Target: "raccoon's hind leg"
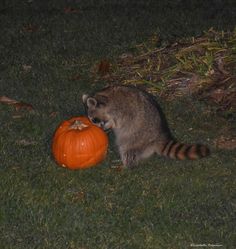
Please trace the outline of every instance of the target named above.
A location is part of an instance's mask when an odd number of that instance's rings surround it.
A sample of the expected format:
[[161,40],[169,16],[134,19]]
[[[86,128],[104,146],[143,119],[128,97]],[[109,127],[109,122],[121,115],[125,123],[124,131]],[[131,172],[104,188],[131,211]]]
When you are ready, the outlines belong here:
[[125,167],[132,168],[136,167],[140,160],[150,157],[151,155],[155,153],[155,146],[151,145],[149,147],[148,145],[145,149],[141,148],[135,148],[124,151],[120,151],[120,154],[122,162]]
[[120,151],[121,161],[122,159],[123,166],[130,168],[132,168],[136,167],[138,163],[141,158],[140,159],[141,150],[135,149],[130,149],[126,151]]

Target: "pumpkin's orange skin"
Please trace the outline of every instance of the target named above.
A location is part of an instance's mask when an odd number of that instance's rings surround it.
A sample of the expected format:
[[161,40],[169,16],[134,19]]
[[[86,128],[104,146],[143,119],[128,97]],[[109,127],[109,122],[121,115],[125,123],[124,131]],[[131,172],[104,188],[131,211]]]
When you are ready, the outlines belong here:
[[[52,143],[52,152],[55,159],[58,164],[64,167],[71,169],[83,169],[88,168],[94,166],[102,161],[106,157],[108,145],[108,138],[105,132],[100,128],[94,125],[87,117],[83,116],[74,117],[61,123],[55,132]],[[82,121],[83,127],[80,129],[75,129],[71,128],[76,120]]]

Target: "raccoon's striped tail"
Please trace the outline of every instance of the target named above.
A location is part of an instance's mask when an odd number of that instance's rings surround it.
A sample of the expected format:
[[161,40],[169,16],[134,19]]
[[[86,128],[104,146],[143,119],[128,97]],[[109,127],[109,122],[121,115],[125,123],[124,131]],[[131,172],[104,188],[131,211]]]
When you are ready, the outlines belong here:
[[195,144],[189,145],[180,143],[173,140],[169,140],[164,146],[161,153],[163,156],[168,157],[173,159],[177,159],[181,160],[188,159],[193,160],[208,156],[210,153],[210,151],[208,147],[204,145],[199,144]]

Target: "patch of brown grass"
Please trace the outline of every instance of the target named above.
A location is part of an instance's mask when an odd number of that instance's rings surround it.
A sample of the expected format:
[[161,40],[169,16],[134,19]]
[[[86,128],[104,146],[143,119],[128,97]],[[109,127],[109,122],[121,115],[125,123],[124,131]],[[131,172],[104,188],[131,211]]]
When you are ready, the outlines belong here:
[[218,32],[212,29],[206,32],[202,36],[182,39],[174,43],[161,48],[157,48],[158,39],[157,35],[153,37],[145,43],[140,44],[135,47],[134,52],[121,55],[116,62],[109,66],[109,69],[102,76],[99,72],[99,64],[92,69],[95,73],[95,80],[104,80],[110,84],[120,83],[125,84],[141,85],[146,87],[151,92],[156,93],[160,96],[168,100],[187,95],[193,96],[206,101],[215,106],[217,111],[226,113],[230,115],[235,115],[236,111],[236,29],[232,32]]

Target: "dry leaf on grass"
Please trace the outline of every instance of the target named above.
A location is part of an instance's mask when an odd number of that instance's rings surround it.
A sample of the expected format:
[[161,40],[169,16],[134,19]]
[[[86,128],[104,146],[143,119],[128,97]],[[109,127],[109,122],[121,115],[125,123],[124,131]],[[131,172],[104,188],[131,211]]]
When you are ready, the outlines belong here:
[[22,102],[21,102],[14,104],[16,111],[18,111],[22,109],[26,109],[28,111],[32,111],[33,110],[33,106],[30,104]]
[[26,73],[31,71],[32,67],[31,65],[24,65],[26,64],[22,65],[23,71]]
[[98,66],[98,74],[100,74],[102,76],[107,75],[105,74],[109,73],[111,65],[109,61],[105,59],[101,61]]
[[35,25],[31,24],[27,24],[29,25],[25,25],[22,29],[23,32],[30,33],[37,32],[39,29],[39,27]]
[[52,112],[49,114],[50,119],[51,118],[55,118],[58,114],[58,112],[56,111]]
[[33,110],[33,106],[30,104],[12,99],[8,97],[4,96],[0,96],[0,103],[2,103],[8,105],[14,106],[16,111],[18,111],[22,109],[26,109],[27,111],[31,111]]
[[64,13],[68,14],[71,13],[78,13],[79,11],[80,10],[70,7],[65,7],[64,9]]
[[5,96],[1,96],[0,98],[0,102],[4,104],[11,105],[15,105],[13,104],[17,103],[19,102],[15,100],[7,97]]

